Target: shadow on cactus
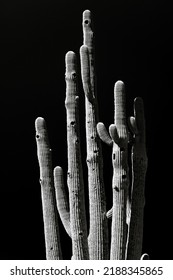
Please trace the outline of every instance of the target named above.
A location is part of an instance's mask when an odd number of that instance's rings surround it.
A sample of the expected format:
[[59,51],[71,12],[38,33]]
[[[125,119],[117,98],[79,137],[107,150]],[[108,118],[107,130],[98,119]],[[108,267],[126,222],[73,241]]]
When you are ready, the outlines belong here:
[[[146,259],[146,253],[142,257],[143,223],[145,178],[147,167],[147,159],[145,143],[145,129],[144,108],[142,99],[138,97],[134,100],[134,115],[127,120],[126,113],[126,105],[125,86],[122,81],[116,81],[114,89],[114,123],[110,125],[108,131],[103,123],[99,122],[96,86],[95,65],[94,35],[93,33],[91,12],[87,9],[83,14],[83,45],[80,49],[81,75],[85,99],[85,121],[87,154],[86,158],[88,171],[89,221],[89,230],[87,230],[87,218],[85,206],[85,196],[80,144],[79,119],[79,103],[78,82],[80,75],[77,70],[77,61],[76,54],[70,50],[65,56],[66,71],[65,75],[66,85],[66,97],[65,102],[67,122],[68,171],[67,176],[68,196],[65,191],[63,171],[59,165],[53,169],[47,129],[45,121],[42,117],[37,118],[35,123],[36,131],[37,152],[40,170],[40,179],[42,199],[46,254],[46,259],[62,259],[61,237],[59,230],[60,219],[72,242],[72,260],[101,260]],[[103,162],[101,141],[112,147],[112,164],[113,168],[112,189],[112,207],[109,211],[106,206],[106,200],[103,176]],[[111,232],[109,235],[108,222],[111,218]],[[131,163],[129,164],[129,154]]]

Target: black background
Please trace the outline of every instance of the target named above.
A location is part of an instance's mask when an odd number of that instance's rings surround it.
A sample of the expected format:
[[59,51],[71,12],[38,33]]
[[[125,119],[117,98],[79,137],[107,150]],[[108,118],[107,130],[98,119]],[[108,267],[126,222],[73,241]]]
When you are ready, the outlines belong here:
[[[126,1],[86,1],[50,0],[18,1],[3,0],[1,4],[0,59],[1,75],[0,92],[1,120],[1,148],[0,221],[0,259],[45,259],[43,227],[38,164],[36,150],[34,121],[39,116],[45,117],[48,127],[51,146],[53,150],[53,166],[61,165],[66,173],[67,168],[66,137],[66,116],[64,104],[65,96],[65,83],[64,79],[65,67],[64,58],[67,51],[72,50],[76,52],[79,60],[79,49],[82,44],[82,13],[85,9],[89,9],[93,12],[96,41],[96,54],[98,89],[98,96],[100,119],[107,126],[113,122],[113,90],[114,84],[119,78],[125,82],[127,95],[127,115],[133,114],[133,100],[136,96],[140,96],[144,99],[147,131],[148,170],[146,184],[146,200],[144,226],[144,237],[143,252],[147,252],[151,259],[172,259],[172,239],[172,162],[171,158],[172,146],[172,108],[171,104],[172,82],[173,18],[172,14],[171,1],[154,1],[150,0]],[[111,190],[112,169],[111,162],[111,149],[103,145],[104,159],[105,188]],[[64,258],[70,258],[71,242],[61,228]],[[82,133],[83,153],[85,152],[84,129],[84,97],[81,89],[81,104],[80,117]],[[109,199],[108,207],[112,204]]]

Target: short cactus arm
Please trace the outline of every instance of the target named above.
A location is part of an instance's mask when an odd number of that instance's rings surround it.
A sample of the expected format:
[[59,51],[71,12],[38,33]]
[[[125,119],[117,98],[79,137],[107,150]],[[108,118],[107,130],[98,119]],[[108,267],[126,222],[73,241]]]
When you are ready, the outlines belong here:
[[77,74],[76,55],[72,52],[68,52],[65,59],[66,65],[66,98],[65,102],[67,118],[67,135],[68,157],[68,168],[67,181],[69,192],[70,219],[70,229],[72,241],[72,245],[73,259],[89,259],[88,249],[87,234],[87,228],[85,208],[84,189],[83,175],[82,168],[80,146],[79,124],[78,101],[79,97],[78,95]]
[[132,186],[131,209],[131,216],[128,240],[127,259],[136,259],[136,260],[141,258],[142,251],[143,229],[143,221],[145,198],[144,194],[145,188],[145,179],[147,168],[147,156],[146,151],[145,130],[145,126],[144,107],[143,102],[141,98],[137,97],[134,101],[134,117],[130,117],[130,123],[131,129],[134,135],[134,142],[132,148],[132,152],[131,156],[132,162]]
[[44,119],[39,117],[35,122],[36,133],[37,153],[39,163],[40,171],[40,180],[42,199],[44,225],[46,252],[46,259],[51,260],[62,259],[62,256],[60,242],[58,222],[58,215],[56,205],[55,192],[53,184],[53,176],[52,165],[51,150],[49,146],[49,143],[47,131],[46,124]]
[[57,207],[60,217],[65,229],[69,236],[71,236],[70,227],[70,215],[69,204],[65,190],[63,175],[63,171],[61,167],[58,166],[54,168],[54,183],[56,194]]
[[83,23],[84,45],[80,48],[81,68],[81,72],[83,85],[85,96],[86,124],[87,157],[88,175],[89,197],[89,203],[90,225],[88,241],[89,247],[89,251],[90,259],[108,259],[108,233],[106,213],[106,202],[103,178],[103,163],[100,139],[99,138],[97,132],[96,126],[98,121],[98,107],[96,93],[94,62],[94,51],[93,36],[92,25],[91,12],[87,10],[83,12]]
[[97,124],[97,131],[100,138],[103,142],[110,146],[114,145],[113,144],[113,141],[108,132],[107,131],[107,130],[104,124],[100,122]]
[[128,166],[128,134],[126,122],[125,92],[124,83],[120,81],[115,83],[114,96],[114,103],[115,107],[114,112],[114,125],[111,125],[109,129],[111,137],[114,142],[113,147],[112,157],[113,167],[113,179],[112,183],[113,195],[112,223],[111,236],[111,248],[110,259],[116,259],[120,260],[125,259],[126,243],[127,230],[126,225],[126,210],[127,194],[129,185]]

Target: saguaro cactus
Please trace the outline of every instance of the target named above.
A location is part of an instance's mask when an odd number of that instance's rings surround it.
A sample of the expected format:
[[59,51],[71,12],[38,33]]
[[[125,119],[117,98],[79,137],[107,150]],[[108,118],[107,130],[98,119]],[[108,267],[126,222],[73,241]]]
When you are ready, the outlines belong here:
[[92,19],[90,11],[86,10],[83,14],[83,32],[84,36],[83,45],[80,50],[81,64],[81,70],[83,85],[85,96],[86,125],[87,158],[88,172],[89,199],[90,221],[90,227],[88,240],[89,244],[89,251],[91,259],[108,259],[108,234],[107,230],[106,207],[106,201],[103,178],[103,161],[102,157],[101,144],[98,136],[96,127],[98,122],[98,106],[97,102],[96,81],[95,72],[94,65],[95,67],[94,46],[94,37],[92,27]]
[[70,209],[70,226],[72,242],[73,250],[73,259],[88,259],[88,250],[87,235],[85,210],[84,187],[81,159],[80,148],[79,124],[78,105],[78,93],[76,61],[76,55],[72,52],[68,52],[66,55],[66,84],[67,84],[65,105],[67,114],[67,131],[68,153],[68,182]]
[[35,123],[36,131],[37,152],[40,168],[40,180],[42,196],[43,215],[44,223],[45,240],[46,246],[46,255],[47,259],[62,259],[59,230],[58,221],[58,215],[56,206],[55,191],[53,183],[53,179],[52,162],[51,153],[45,120],[42,118],[37,118]]
[[130,126],[134,136],[134,138],[131,155],[132,159],[132,182],[131,205],[131,214],[128,243],[127,256],[128,259],[139,259],[141,254],[142,249],[143,229],[143,220],[145,200],[144,190],[145,188],[145,179],[147,168],[147,164],[148,162],[146,153],[145,126],[144,109],[143,100],[139,97],[134,100],[134,117],[130,117]]
[[[126,114],[126,105],[125,86],[122,81],[116,81],[114,89],[114,123],[109,126],[109,133],[103,123],[99,122],[96,84],[94,38],[92,17],[90,11],[86,10],[83,14],[82,24],[83,28],[83,44],[80,49],[81,75],[85,100],[85,120],[87,153],[86,158],[88,173],[88,182],[84,182],[83,177],[82,157],[80,145],[79,105],[80,91],[78,85],[79,74],[77,70],[77,58],[75,53],[71,51],[67,53],[65,59],[66,71],[65,75],[66,85],[66,97],[65,102],[67,121],[68,172],[67,177],[68,195],[66,195],[62,168],[58,166],[52,170],[51,153],[48,141],[48,136],[45,122],[43,118],[37,118],[36,123],[36,129],[37,151],[40,169],[40,180],[42,195],[43,212],[45,233],[46,253],[47,259],[61,259],[63,246],[60,242],[58,214],[67,233],[72,239],[72,259],[94,259],[98,260],[107,259],[140,259],[142,254],[143,223],[145,179],[147,166],[147,160],[145,142],[145,125],[143,101],[139,97],[134,100],[134,116],[130,117],[128,124]],[[112,190],[112,209],[107,212],[106,203],[106,198],[103,177],[103,160],[101,140],[112,147],[112,163],[113,167]],[[88,184],[89,212],[89,228],[87,231],[87,223],[84,194]],[[111,217],[111,241],[108,240],[108,221]],[[131,153],[131,165],[127,163]],[[130,171],[133,176],[128,176]]]

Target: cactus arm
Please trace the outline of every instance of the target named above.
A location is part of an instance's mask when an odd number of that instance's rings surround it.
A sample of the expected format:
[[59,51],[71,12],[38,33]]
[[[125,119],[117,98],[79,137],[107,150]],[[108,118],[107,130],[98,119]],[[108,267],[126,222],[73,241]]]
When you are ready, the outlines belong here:
[[113,145],[113,142],[110,136],[109,137],[109,133],[108,133],[106,128],[104,124],[100,122],[97,124],[97,132],[101,140],[108,145],[111,146]]
[[57,208],[63,225],[68,235],[71,236],[70,227],[70,215],[69,204],[67,198],[67,196],[65,190],[63,175],[63,171],[61,167],[58,166],[54,168],[54,183],[56,195]]
[[128,159],[127,153],[128,135],[126,121],[125,96],[124,83],[120,81],[115,83],[114,94],[114,103],[115,107],[114,114],[114,125],[111,125],[109,130],[113,141],[114,141],[113,148],[112,156],[113,170],[113,178],[112,182],[113,196],[112,224],[111,233],[111,246],[110,259],[119,259],[117,260],[125,259],[126,241],[127,232],[126,223],[126,205],[128,188],[129,184],[128,167],[127,159]]
[[93,35],[92,26],[91,15],[90,11],[86,10],[83,14],[83,24],[84,46],[81,47],[80,51],[80,55],[81,63],[82,67],[81,72],[85,97],[86,123],[86,132],[87,154],[88,179],[89,195],[89,203],[90,225],[88,241],[89,247],[89,251],[90,259],[108,259],[108,231],[106,213],[106,202],[103,178],[103,163],[100,139],[99,138],[97,132],[96,126],[98,122],[98,106],[96,97],[96,93],[94,63],[94,52]]
[[150,258],[148,254],[146,253],[145,253],[141,256],[140,260],[149,260]]
[[112,219],[113,207],[111,209],[107,211],[106,216],[108,219]]
[[67,135],[68,157],[68,175],[67,181],[69,192],[70,218],[70,228],[72,241],[72,245],[73,259],[88,259],[89,257],[88,251],[87,232],[87,228],[85,208],[84,189],[83,175],[82,168],[80,148],[79,122],[78,107],[78,97],[77,76],[76,55],[72,52],[68,52],[65,59],[66,65],[66,98],[65,103],[67,118]]
[[140,259],[142,251],[143,229],[143,220],[145,200],[144,192],[145,190],[145,179],[147,167],[147,160],[145,134],[145,124],[144,109],[143,102],[141,98],[137,97],[134,101],[134,117],[130,117],[131,129],[134,133],[134,142],[132,148],[131,158],[132,162],[132,188],[131,211],[131,216],[129,233],[128,240],[127,259]]
[[39,163],[40,171],[40,180],[42,199],[43,214],[44,226],[45,237],[46,253],[46,259],[51,260],[62,259],[62,256],[60,242],[58,222],[58,215],[56,205],[55,192],[53,184],[52,160],[51,155],[51,150],[49,146],[49,142],[48,137],[45,120],[39,116],[35,122],[36,133],[37,153]]
[[86,96],[90,103],[93,103],[93,95],[91,87],[90,78],[90,70],[89,63],[90,65],[89,56],[89,51],[87,46],[83,45],[80,49],[81,72],[82,82],[84,91]]

